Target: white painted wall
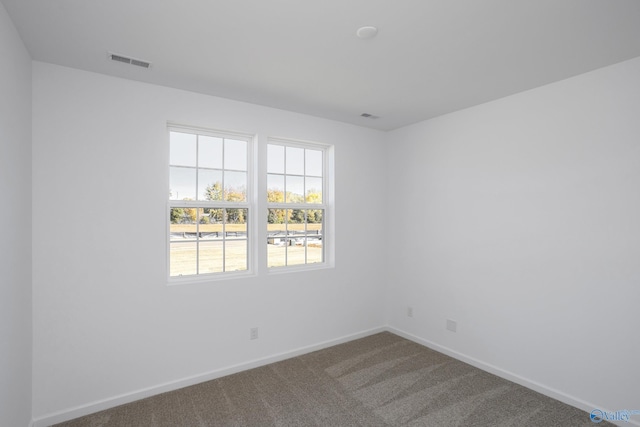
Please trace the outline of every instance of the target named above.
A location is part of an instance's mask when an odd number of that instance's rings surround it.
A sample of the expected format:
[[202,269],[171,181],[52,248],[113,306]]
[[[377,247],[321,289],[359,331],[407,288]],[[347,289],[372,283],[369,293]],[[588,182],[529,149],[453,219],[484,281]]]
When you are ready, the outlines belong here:
[[31,357],[32,352],[31,289],[31,64],[30,57],[6,11],[0,2],[0,83],[0,197],[3,201],[0,210],[0,223],[2,227],[0,234],[0,271],[2,275],[0,282],[0,426],[27,426],[31,420]]
[[[612,410],[638,408],[640,392],[640,340],[637,335],[640,323],[640,58],[388,133],[392,209],[401,217],[389,241],[389,281],[387,314],[389,325],[431,344],[509,373],[586,409],[593,405]],[[446,318],[458,321],[458,333],[445,331]],[[408,305],[414,306],[414,318],[405,316]]]
[[[384,259],[377,230],[381,219],[369,212],[385,210],[379,195],[385,184],[384,133],[308,116],[35,62],[33,85],[33,189],[34,417],[44,421],[79,413],[72,410],[176,381],[383,326]],[[166,121],[253,133],[260,137],[277,136],[336,144],[336,268],[303,273],[270,275],[235,280],[166,287],[165,219],[168,182],[168,149]],[[260,339],[249,342],[249,327],[260,327]]]
[[[640,389],[638,324],[640,232],[640,58],[547,86],[395,131],[387,134],[293,113],[34,62],[33,95],[33,376],[33,413],[38,421],[65,418],[179,381],[376,328],[388,321],[389,327],[512,376],[587,409],[592,404],[609,410],[636,409]],[[256,133],[261,137],[276,136],[334,143],[336,147],[337,239],[336,269],[171,287],[165,285],[165,220],[168,155],[165,130],[167,120],[200,126]],[[28,261],[22,256],[12,268],[23,287],[6,288],[21,305],[0,303],[10,322],[27,320]],[[26,325],[6,333],[20,349],[10,356],[20,360],[29,355]],[[17,139],[28,141],[28,114],[21,115]],[[458,333],[445,332],[445,318],[458,321]],[[0,85],[15,90],[7,71],[1,70]],[[248,329],[258,325],[261,339],[248,341]],[[24,163],[26,145],[10,143]],[[13,384],[21,385],[28,371],[16,374]],[[10,166],[27,181],[27,173],[12,162]],[[22,417],[29,400],[11,413]],[[17,228],[7,231],[15,242],[20,232]],[[408,305],[414,308],[414,318],[405,317]],[[16,191],[9,187],[3,176],[2,191]],[[8,45],[11,50],[23,51],[17,42]],[[21,183],[18,193],[28,192],[29,186]]]

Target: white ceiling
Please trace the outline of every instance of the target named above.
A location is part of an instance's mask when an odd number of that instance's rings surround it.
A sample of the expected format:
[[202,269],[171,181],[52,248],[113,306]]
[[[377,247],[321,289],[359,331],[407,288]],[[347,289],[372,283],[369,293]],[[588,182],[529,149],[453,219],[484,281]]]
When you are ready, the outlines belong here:
[[[392,129],[559,80],[640,55],[640,0],[181,0],[2,0],[31,54],[35,60],[269,106],[385,130]],[[108,60],[107,51],[152,62],[150,71]],[[356,37],[356,30],[366,24],[380,28],[377,37],[366,41]],[[360,118],[361,112],[376,115],[379,119]]]

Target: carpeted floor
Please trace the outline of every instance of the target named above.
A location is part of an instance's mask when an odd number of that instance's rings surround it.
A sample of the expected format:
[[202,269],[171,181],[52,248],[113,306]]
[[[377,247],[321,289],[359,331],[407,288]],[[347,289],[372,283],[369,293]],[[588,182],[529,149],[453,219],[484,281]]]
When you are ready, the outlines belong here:
[[[166,393],[60,424],[56,427],[149,426],[157,427],[244,426],[456,426],[564,426],[593,426],[589,414],[390,333],[385,332],[269,365]],[[598,426],[612,426],[604,421]]]

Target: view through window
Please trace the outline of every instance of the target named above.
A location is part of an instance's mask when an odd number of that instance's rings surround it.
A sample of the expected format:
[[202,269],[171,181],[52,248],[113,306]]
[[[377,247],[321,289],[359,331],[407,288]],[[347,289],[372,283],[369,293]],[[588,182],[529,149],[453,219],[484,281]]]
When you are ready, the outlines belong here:
[[277,141],[273,140],[267,145],[267,200],[268,204],[267,221],[268,268],[323,263],[325,256],[323,227],[326,209],[323,195],[325,184],[325,152],[323,148]]
[[188,129],[170,128],[170,167],[169,216],[169,277],[177,277],[248,270],[249,240],[248,220],[250,213],[248,198],[249,168],[248,159],[250,139],[242,136],[200,132],[196,132]]
[[[169,278],[178,281],[187,281],[206,277],[248,274],[265,265],[271,271],[328,266],[327,223],[330,205],[327,199],[329,176],[328,160],[331,147],[327,145],[269,138],[263,146],[254,146],[254,136],[173,125],[169,125],[168,268]],[[266,174],[256,180],[262,188],[257,198],[252,192],[252,182],[259,164],[266,165]],[[251,256],[262,257],[265,243],[267,258],[254,260]],[[262,214],[256,216],[256,205],[261,207]],[[260,227],[259,234],[252,230],[256,226]]]

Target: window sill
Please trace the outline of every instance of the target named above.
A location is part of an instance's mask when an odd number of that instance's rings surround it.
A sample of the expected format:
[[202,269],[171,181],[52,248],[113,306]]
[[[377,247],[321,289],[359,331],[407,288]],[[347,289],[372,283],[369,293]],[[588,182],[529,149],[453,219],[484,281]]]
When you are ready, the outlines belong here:
[[248,278],[257,276],[256,274],[250,271],[242,271],[240,272],[235,272],[217,273],[205,274],[194,276],[182,276],[172,277],[167,280],[167,286],[174,286],[196,284],[200,284],[204,283]]
[[292,266],[274,267],[268,268],[267,275],[273,275],[286,274],[300,272],[304,272],[331,269],[335,267],[327,263],[316,263],[318,264]]

